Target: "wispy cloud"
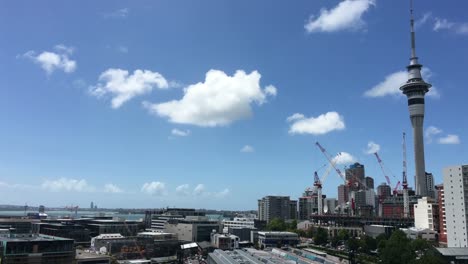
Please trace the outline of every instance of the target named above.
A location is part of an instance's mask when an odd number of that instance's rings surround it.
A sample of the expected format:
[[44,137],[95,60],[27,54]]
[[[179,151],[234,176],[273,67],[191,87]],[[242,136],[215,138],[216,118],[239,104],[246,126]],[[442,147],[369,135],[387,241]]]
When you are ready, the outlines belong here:
[[[375,97],[395,96],[399,97],[405,95],[399,89],[403,84],[407,82],[408,78],[408,73],[405,71],[399,71],[394,73],[387,75],[384,80],[365,92],[364,95],[366,97],[377,98]],[[422,76],[427,83],[432,78],[432,71],[428,68],[423,68],[421,72]],[[440,95],[437,88],[433,86],[430,90],[426,95],[426,96],[439,99]]]
[[365,152],[367,154],[373,154],[380,151],[380,145],[372,141],[369,141],[367,145],[367,148]]
[[433,136],[437,135],[443,132],[442,131],[442,130],[434,126],[430,126],[426,128],[424,134],[426,139],[426,143],[431,144],[433,140]]
[[206,193],[206,189],[204,184],[199,184],[194,188],[193,193],[196,196],[200,196]]
[[446,136],[438,139],[438,143],[441,144],[459,144],[461,143],[460,139],[458,135],[450,134],[449,134]]
[[468,23],[464,22],[462,23],[456,22],[452,22],[444,18],[435,18],[435,20],[433,28],[434,31],[439,31],[446,30],[456,34],[464,35],[468,35]]
[[118,9],[111,12],[105,13],[103,15],[104,18],[121,18],[119,19],[127,18],[130,10],[127,8],[120,8],[122,9]]
[[116,185],[111,183],[109,183],[104,185],[104,192],[109,193],[121,193],[124,191]]
[[47,180],[43,182],[41,186],[43,189],[55,192],[65,191],[86,192],[90,192],[95,191],[95,187],[89,185],[85,179],[60,178],[59,179],[53,180]]
[[345,125],[343,117],[336,112],[327,112],[327,113],[314,117],[307,118],[302,113],[296,113],[291,116],[287,118],[287,122],[291,123],[289,131],[290,134],[305,134],[322,135],[337,130],[341,130],[345,129]]
[[188,124],[205,127],[212,127],[228,125],[238,120],[247,118],[252,116],[252,104],[256,103],[260,105],[266,102],[267,96],[275,96],[277,92],[275,87],[270,85],[263,89],[260,86],[260,80],[261,76],[256,70],[249,74],[239,69],[233,76],[229,76],[221,70],[211,70],[206,73],[205,81],[190,85],[184,89],[184,95],[181,99],[157,104],[153,104],[145,101],[142,105],[151,113],[158,116],[167,118],[171,123]]
[[241,149],[240,152],[247,153],[251,153],[255,151],[255,150],[252,146],[248,145],[244,145]]
[[184,196],[186,196],[190,195],[190,191],[189,188],[190,188],[189,184],[183,184],[176,187],[176,194]]
[[90,94],[97,97],[101,97],[109,93],[113,97],[111,101],[112,108],[116,109],[122,106],[126,102],[134,97],[151,92],[153,88],[166,89],[170,87],[167,81],[160,73],[147,70],[136,69],[132,75],[126,70],[111,68],[101,74],[97,85],[89,87]]
[[182,130],[174,128],[174,129],[171,130],[171,134],[175,136],[184,137],[189,136],[191,134],[190,130]]
[[48,75],[52,74],[56,70],[61,70],[67,73],[75,72],[77,65],[76,61],[70,59],[69,57],[74,51],[74,47],[68,47],[62,44],[59,44],[54,47],[54,51],[44,51],[38,54],[33,50],[28,51],[22,55],[16,57],[20,57],[28,59],[39,65]]
[[319,17],[311,16],[305,26],[306,31],[310,33],[317,32],[332,32],[346,30],[357,30],[364,27],[365,23],[362,19],[363,14],[368,11],[370,7],[375,5],[375,0],[344,0],[335,7],[329,10],[322,8]]
[[424,14],[421,18],[416,20],[414,26],[415,24],[415,28],[419,28],[426,24],[432,17],[432,13],[430,12],[428,12]]

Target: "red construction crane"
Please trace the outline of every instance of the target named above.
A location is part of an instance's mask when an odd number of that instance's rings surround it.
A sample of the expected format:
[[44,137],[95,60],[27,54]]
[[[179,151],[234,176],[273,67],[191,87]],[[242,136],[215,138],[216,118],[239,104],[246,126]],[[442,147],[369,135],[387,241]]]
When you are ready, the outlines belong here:
[[[391,181],[387,174],[384,164],[382,160],[377,152],[374,153],[374,154],[376,157],[381,169],[384,176],[389,186],[393,186],[391,184]],[[399,187],[401,183],[402,182],[398,181],[394,189],[393,190],[393,195],[397,195],[398,191],[398,187]],[[397,179],[393,174],[393,173],[390,172],[393,178]]]

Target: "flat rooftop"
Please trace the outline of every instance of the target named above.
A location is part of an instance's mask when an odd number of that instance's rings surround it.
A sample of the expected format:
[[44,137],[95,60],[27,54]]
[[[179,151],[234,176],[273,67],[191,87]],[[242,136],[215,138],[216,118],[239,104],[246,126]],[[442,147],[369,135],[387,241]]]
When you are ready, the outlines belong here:
[[16,237],[0,238],[0,241],[13,242],[17,242],[36,241],[58,241],[56,240],[63,241],[73,241],[73,239],[64,238],[60,237],[50,236],[40,234],[38,235],[31,235],[22,237]]
[[82,250],[76,250],[76,259],[79,260],[109,260],[110,258],[109,256],[98,254],[95,253]]

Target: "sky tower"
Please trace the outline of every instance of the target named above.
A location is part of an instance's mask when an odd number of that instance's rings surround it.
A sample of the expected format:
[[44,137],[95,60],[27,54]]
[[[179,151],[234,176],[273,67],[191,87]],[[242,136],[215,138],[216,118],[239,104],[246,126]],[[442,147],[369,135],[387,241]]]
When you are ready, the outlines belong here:
[[407,67],[408,73],[408,80],[400,89],[407,97],[411,123],[413,128],[413,136],[415,159],[415,186],[417,195],[427,196],[427,191],[425,169],[424,145],[423,130],[424,112],[425,108],[424,104],[425,102],[424,98],[426,94],[431,86],[431,84],[425,82],[422,77],[421,72],[422,65],[418,61],[418,57],[416,56],[415,45],[414,19],[413,14],[413,1],[410,0],[410,9],[411,41],[411,54],[410,63]]

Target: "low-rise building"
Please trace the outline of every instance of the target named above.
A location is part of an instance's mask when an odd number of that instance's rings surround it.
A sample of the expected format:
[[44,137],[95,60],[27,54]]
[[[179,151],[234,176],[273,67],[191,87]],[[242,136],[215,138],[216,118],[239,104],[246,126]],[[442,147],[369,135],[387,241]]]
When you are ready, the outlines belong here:
[[231,250],[239,248],[239,244],[240,240],[238,236],[228,234],[224,234],[212,233],[211,236],[211,244],[215,247],[224,250]]
[[261,231],[263,232],[258,232],[258,240],[259,246],[264,248],[268,247],[289,246],[294,246],[298,244],[299,240],[299,238],[297,234],[292,232],[265,232]]
[[188,217],[184,219],[173,219],[166,223],[166,232],[173,233],[177,234],[179,240],[197,242],[206,241],[210,241],[211,237],[210,238],[212,231],[219,233],[221,230],[221,225],[219,222],[206,220],[206,217],[202,218],[196,218]]
[[110,257],[106,255],[101,254],[97,254],[93,252],[81,250],[76,250],[76,254],[75,261],[76,264],[110,264]]
[[0,238],[0,247],[4,249],[0,253],[0,263],[11,264],[38,263],[71,264],[75,259],[74,241],[71,239],[42,235],[30,234],[31,235],[18,237]]

